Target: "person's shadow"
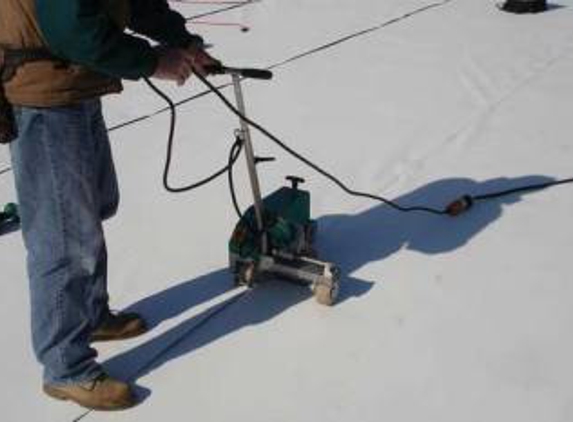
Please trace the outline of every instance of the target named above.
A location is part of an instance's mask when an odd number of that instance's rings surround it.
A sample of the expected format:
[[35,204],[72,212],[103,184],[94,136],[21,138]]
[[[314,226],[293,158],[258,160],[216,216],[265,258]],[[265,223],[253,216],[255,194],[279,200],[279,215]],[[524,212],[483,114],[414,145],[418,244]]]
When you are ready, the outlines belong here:
[[[151,328],[196,306],[226,293],[230,297],[148,341],[105,362],[104,367],[108,373],[119,378],[134,381],[167,363],[247,327],[266,322],[292,307],[310,298],[310,291],[299,286],[271,281],[263,283],[247,293],[229,294],[232,288],[231,275],[223,269],[179,284],[134,303],[125,310],[139,312],[145,317]],[[415,250],[428,255],[450,252],[465,245],[477,234],[502,215],[505,207],[517,203],[523,194],[512,195],[478,204],[468,213],[456,218],[415,213],[400,213],[384,205],[375,206],[356,215],[328,215],[318,219],[317,247],[324,259],[334,262],[341,268],[341,293],[338,303],[364,295],[382,280],[370,281],[356,279],[351,275],[359,268],[373,261],[379,261],[404,248]],[[464,178],[447,179],[431,183],[397,199],[402,206],[424,205],[442,208],[453,199],[465,194],[476,195],[525,185],[550,182],[552,178],[541,176],[528,176],[514,179],[502,178],[479,182]]]

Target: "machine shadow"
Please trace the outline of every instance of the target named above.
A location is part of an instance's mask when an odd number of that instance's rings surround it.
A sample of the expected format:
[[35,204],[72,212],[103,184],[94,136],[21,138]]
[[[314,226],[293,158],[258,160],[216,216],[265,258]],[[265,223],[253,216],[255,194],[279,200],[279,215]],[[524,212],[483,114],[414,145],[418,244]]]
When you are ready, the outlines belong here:
[[20,223],[14,222],[10,222],[6,223],[0,224],[0,236],[6,235],[17,231],[20,230]]
[[[248,292],[240,291],[232,295],[232,278],[227,269],[213,272],[194,280],[187,281],[142,300],[128,307],[126,311],[140,312],[146,319],[151,327],[155,327],[163,321],[176,316],[195,306],[214,299],[218,296],[226,295],[226,299],[219,301],[207,309],[141,345],[107,361],[102,364],[108,373],[119,378],[134,381],[151,372],[169,361],[180,357],[250,326],[261,324],[274,318],[286,310],[312,297],[309,289],[295,284],[281,282],[277,280],[267,280]],[[348,287],[345,294],[345,298],[360,296],[365,294],[373,284],[355,279],[344,280]],[[208,320],[209,329],[198,329],[203,327]]]
[[[225,270],[218,270],[195,279],[187,281],[143,299],[129,306],[126,311],[140,312],[147,320],[151,328],[194,307],[223,295],[227,298],[150,340],[107,361],[102,364],[108,373],[119,378],[136,381],[172,360],[186,355],[250,326],[263,324],[311,297],[309,289],[295,285],[270,280],[247,292],[229,293],[232,289],[231,275]],[[322,257],[338,264],[342,273],[340,302],[366,294],[374,285],[374,281],[365,281],[352,277],[352,273],[369,262],[381,260],[405,247],[429,255],[449,252],[465,245],[477,234],[502,215],[504,207],[518,202],[523,194],[510,196],[478,204],[466,215],[455,218],[414,213],[402,214],[382,204],[355,215],[331,215],[320,218],[317,245]],[[464,194],[480,194],[529,184],[550,182],[555,179],[543,176],[527,176],[513,179],[501,178],[480,182],[462,178],[449,179],[433,182],[397,199],[402,206],[423,204],[441,208],[451,200]],[[204,328],[208,320],[208,330]]]

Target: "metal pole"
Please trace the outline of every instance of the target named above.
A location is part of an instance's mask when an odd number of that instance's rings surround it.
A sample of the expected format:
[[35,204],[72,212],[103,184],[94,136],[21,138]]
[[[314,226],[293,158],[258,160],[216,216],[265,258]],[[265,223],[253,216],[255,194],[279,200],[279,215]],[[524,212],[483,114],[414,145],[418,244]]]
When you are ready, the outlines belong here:
[[[267,254],[268,247],[266,234],[264,232],[263,208],[261,196],[259,180],[256,168],[255,157],[249,127],[247,123],[242,119],[240,119],[241,131],[243,138],[245,150],[248,172],[253,195],[256,220],[257,224],[257,228],[260,232],[262,237],[262,242],[261,246],[263,254]],[[240,75],[233,73],[232,77],[236,100],[238,109],[242,115],[246,115],[244,99],[242,92]]]

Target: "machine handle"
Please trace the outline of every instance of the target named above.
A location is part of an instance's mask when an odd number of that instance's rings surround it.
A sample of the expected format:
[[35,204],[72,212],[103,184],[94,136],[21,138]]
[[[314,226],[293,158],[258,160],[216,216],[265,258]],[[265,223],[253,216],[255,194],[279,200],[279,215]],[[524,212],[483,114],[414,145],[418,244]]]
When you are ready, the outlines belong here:
[[215,65],[207,66],[206,71],[211,74],[235,74],[245,78],[268,80],[272,79],[273,75],[271,71],[265,69],[247,68],[238,68],[228,67],[221,64],[219,65]]
[[0,213],[0,224],[6,222],[19,222],[19,217],[17,205],[13,203],[8,203]]
[[290,181],[292,185],[292,189],[296,190],[298,189],[298,185],[305,182],[305,179],[297,176],[290,175],[286,177],[286,180]]
[[258,79],[265,80],[270,80],[273,78],[273,74],[271,71],[263,69],[247,68],[243,68],[245,69],[239,69],[240,73],[240,75],[246,78]]

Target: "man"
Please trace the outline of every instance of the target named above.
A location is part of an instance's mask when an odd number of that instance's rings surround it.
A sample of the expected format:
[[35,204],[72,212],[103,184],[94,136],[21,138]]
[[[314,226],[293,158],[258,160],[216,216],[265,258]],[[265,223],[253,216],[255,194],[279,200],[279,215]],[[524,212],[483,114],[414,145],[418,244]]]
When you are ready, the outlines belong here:
[[[12,106],[18,137],[10,146],[12,163],[20,207],[22,232],[27,251],[27,261],[30,284],[33,350],[44,369],[44,390],[50,397],[73,401],[88,408],[110,410],[131,407],[135,402],[130,385],[106,375],[95,359],[97,352],[89,346],[92,341],[128,338],[143,333],[146,329],[144,320],[137,314],[113,314],[109,311],[107,289],[107,259],[102,220],[115,214],[119,198],[116,178],[108,140],[100,106],[100,96],[121,91],[120,78],[135,79],[151,76],[183,84],[194,69],[206,75],[207,66],[219,63],[204,51],[202,38],[187,32],[184,19],[168,7],[166,0],[0,0],[0,43],[5,53],[26,51],[47,52],[29,60],[23,60],[3,83],[4,97]],[[159,42],[160,47],[152,47],[147,41],[124,32],[125,27]]]

